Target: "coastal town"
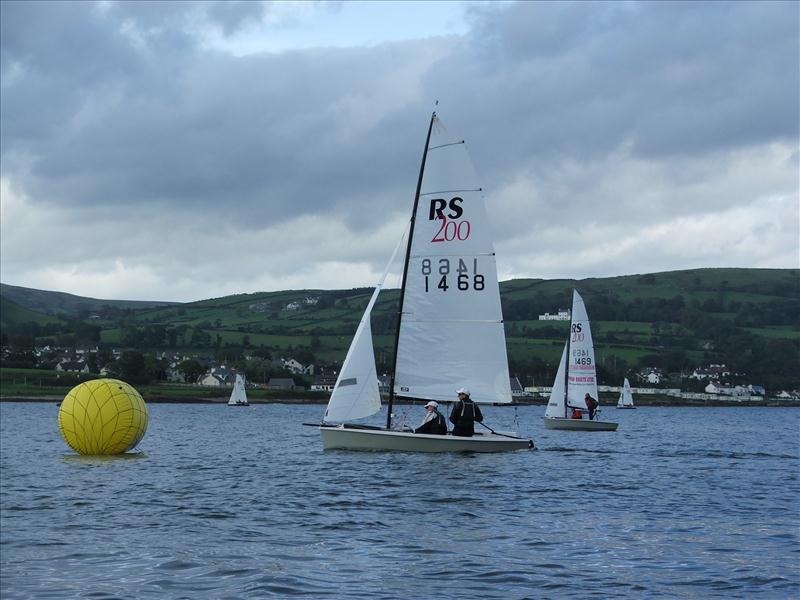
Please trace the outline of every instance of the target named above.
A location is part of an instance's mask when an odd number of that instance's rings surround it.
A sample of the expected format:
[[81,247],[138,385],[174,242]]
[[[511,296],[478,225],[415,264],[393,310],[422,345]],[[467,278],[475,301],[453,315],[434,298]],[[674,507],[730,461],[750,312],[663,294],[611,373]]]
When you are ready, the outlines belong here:
[[[72,348],[44,346],[34,348],[32,355],[38,367],[66,374],[108,377],[126,377],[127,362],[137,356],[155,366],[155,382],[186,386],[187,390],[232,388],[237,374],[246,375],[247,387],[275,392],[333,392],[340,366],[304,364],[291,357],[280,357],[268,360],[255,355],[245,355],[233,365],[196,354],[161,352],[148,355],[117,349],[102,349],[96,346]],[[726,365],[712,363],[684,373],[665,373],[661,368],[647,367],[632,373],[633,393],[643,397],[664,396],[678,400],[743,402],[754,403],[775,400],[800,403],[800,389],[766,389],[761,385],[747,382],[746,374],[732,372]],[[546,398],[552,389],[551,385],[537,385],[516,375],[509,375],[512,396],[517,400]],[[618,394],[623,386],[600,384],[598,389],[602,394]],[[388,374],[378,376],[380,392],[388,393],[390,382]],[[3,347],[0,351],[4,363],[14,358],[12,348]],[[29,384],[36,385],[36,375],[29,375]]]

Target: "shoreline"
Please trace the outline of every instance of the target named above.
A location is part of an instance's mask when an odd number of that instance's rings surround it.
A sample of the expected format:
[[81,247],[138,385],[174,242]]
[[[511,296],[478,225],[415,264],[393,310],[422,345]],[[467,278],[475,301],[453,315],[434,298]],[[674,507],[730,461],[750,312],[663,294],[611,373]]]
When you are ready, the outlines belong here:
[[[800,407],[800,402],[796,401],[770,398],[758,401],[706,400],[678,400],[666,396],[664,399],[650,398],[636,402],[636,408],[659,407],[735,407],[739,406],[754,407]],[[227,405],[228,397],[212,397],[181,396],[179,397],[154,396],[144,399],[147,404],[206,404]],[[268,399],[256,398],[248,400],[250,405],[269,404],[291,404],[326,405],[329,399],[311,398],[272,398]],[[54,403],[59,404],[65,396],[47,395],[43,396],[0,396],[0,403]],[[492,406],[544,406],[548,403],[546,399],[523,399],[514,401],[510,404],[496,404]],[[422,401],[394,401],[398,405],[421,405]],[[600,406],[607,410],[616,410],[616,404],[608,403]]]

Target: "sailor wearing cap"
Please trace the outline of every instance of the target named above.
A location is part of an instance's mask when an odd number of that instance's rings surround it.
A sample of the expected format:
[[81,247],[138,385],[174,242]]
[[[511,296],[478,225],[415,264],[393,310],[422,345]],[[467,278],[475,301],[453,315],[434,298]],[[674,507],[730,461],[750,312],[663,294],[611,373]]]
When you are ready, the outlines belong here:
[[425,406],[426,414],[420,426],[414,430],[414,433],[431,434],[436,434],[443,435],[447,434],[447,426],[445,418],[438,410],[438,403],[434,401],[429,401]]
[[452,434],[456,436],[470,437],[474,435],[474,421],[483,422],[483,417],[479,407],[470,397],[470,391],[465,388],[461,388],[456,391],[458,399],[451,412],[449,419],[454,425]]

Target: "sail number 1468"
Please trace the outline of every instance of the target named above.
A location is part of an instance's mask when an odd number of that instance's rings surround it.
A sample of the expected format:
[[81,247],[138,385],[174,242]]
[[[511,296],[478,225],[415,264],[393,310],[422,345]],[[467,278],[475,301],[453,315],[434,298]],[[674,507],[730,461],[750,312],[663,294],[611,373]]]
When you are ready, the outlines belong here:
[[[473,268],[471,272],[463,258],[457,258],[458,264],[451,273],[451,259],[447,258],[438,259],[436,267],[431,259],[426,258],[421,261],[421,273],[425,279],[425,292],[429,292],[434,287],[446,292],[451,286],[455,285],[455,289],[462,291],[470,290],[481,291],[485,288],[485,275],[477,273],[477,259],[473,259]],[[456,259],[452,259],[454,264]]]

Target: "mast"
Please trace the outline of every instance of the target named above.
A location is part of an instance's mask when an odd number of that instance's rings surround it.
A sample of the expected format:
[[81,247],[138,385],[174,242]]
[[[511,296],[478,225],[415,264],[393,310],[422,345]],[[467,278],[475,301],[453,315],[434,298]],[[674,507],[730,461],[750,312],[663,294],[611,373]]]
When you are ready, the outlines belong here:
[[565,360],[565,372],[564,395],[564,417],[569,418],[568,404],[569,394],[568,395],[569,387],[569,380],[570,352],[571,338],[573,333],[574,303],[574,295],[573,300],[570,318],[570,324],[567,342]]
[[394,391],[394,385],[396,374],[398,348],[401,322],[402,318],[407,275],[413,238],[415,221],[419,200],[428,150],[433,124],[436,117],[436,112],[434,111],[431,116],[422,158],[411,217],[410,228],[404,263],[399,305],[397,325],[394,347],[393,363],[391,373],[386,429],[390,429],[391,425],[392,413],[395,392]]

